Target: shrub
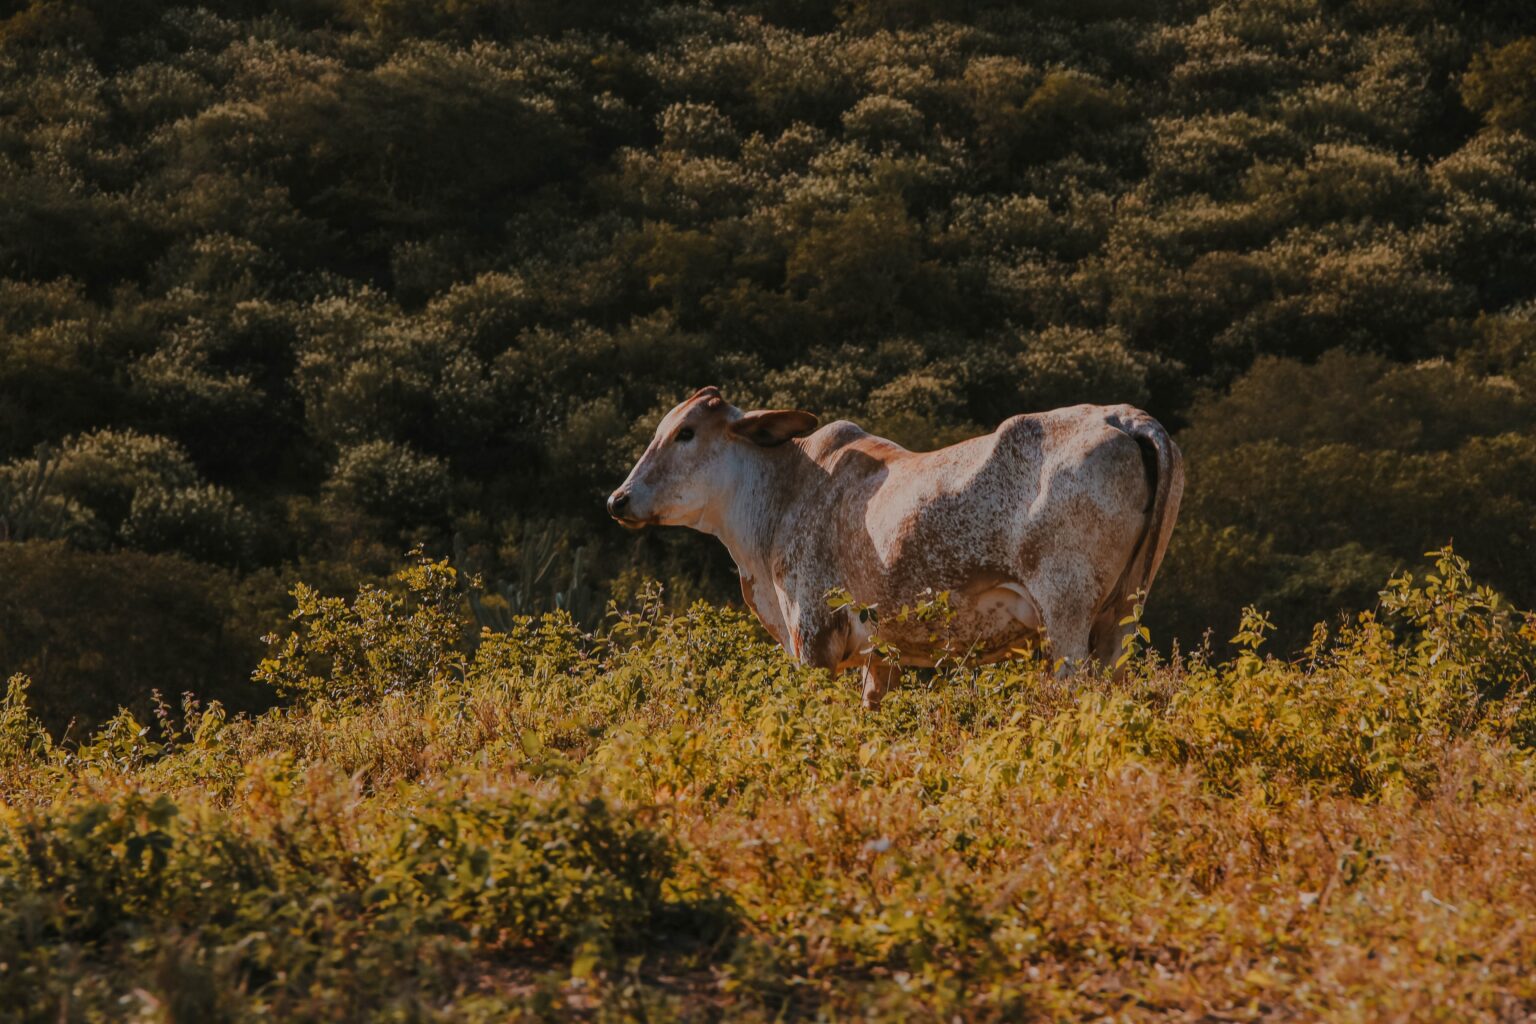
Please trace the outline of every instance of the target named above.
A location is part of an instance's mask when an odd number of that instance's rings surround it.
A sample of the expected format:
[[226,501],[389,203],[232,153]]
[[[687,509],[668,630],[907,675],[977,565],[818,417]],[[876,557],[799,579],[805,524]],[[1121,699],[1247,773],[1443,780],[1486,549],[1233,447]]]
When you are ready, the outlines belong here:
[[146,489],[137,491],[122,529],[122,536],[128,545],[147,552],[179,552],[200,560],[216,564],[237,565],[247,560],[253,541],[253,522],[227,490],[211,485],[174,490]]
[[8,510],[0,513],[31,536],[67,540],[87,549],[124,546],[151,553],[174,552],[217,564],[234,565],[246,561],[253,541],[254,522],[229,491],[204,482],[183,447],[165,437],[105,430],[68,439],[58,452],[43,450],[32,460],[19,459],[0,469],[0,495]]
[[[292,591],[296,605],[290,617],[300,628],[281,639],[275,633],[263,639],[276,653],[262,661],[255,674],[257,681],[274,687],[280,694],[344,702],[362,700],[390,693],[416,691],[447,679],[459,662],[457,648],[463,631],[455,613],[458,606],[457,573],[447,563],[424,559],[394,576],[406,591],[402,595],[371,585],[364,585],[350,604],[340,598],[326,598],[301,583]],[[323,666],[325,675],[313,674]]]
[[1536,37],[1525,37],[1496,48],[1489,48],[1477,56],[1462,81],[1462,96],[1470,108],[1483,114],[1492,126],[1511,131],[1522,131],[1529,136],[1536,135],[1536,86],[1531,85],[1536,73]]
[[[442,998],[457,982],[438,973],[463,962],[472,943],[493,944],[504,959],[535,966],[575,962],[583,974],[652,933],[672,904],[661,891],[673,872],[673,850],[665,837],[613,815],[601,801],[461,787],[459,794],[423,793],[408,820],[369,830],[359,849],[346,849],[297,815],[266,826],[136,791],[105,801],[73,800],[42,812],[6,812],[0,843],[0,930],[0,999],[29,1017],[70,998],[74,955],[115,966],[71,993],[86,1012],[105,1012],[149,983],[180,1011],[205,1019],[248,1014],[256,1002],[276,1010],[354,1012],[408,1000],[412,989]],[[372,973],[368,992],[338,989]],[[327,942],[345,948],[316,958]]]
[[1144,404],[1147,397],[1147,368],[1145,360],[1127,349],[1123,335],[1116,331],[1100,332],[1070,328],[1050,328],[1024,340],[1024,352],[1017,357],[1016,370],[1022,410],[1041,411],[1083,402]]
[[606,952],[615,948],[641,949],[664,901],[663,886],[673,871],[673,852],[660,836],[639,828],[598,799],[537,801],[517,792],[492,802],[475,793],[435,795],[416,807],[410,821],[402,822],[382,844],[369,898],[379,910],[412,919],[414,928],[433,920],[441,927],[487,936],[540,957],[568,956],[582,945]]
[[400,527],[435,521],[443,515],[450,500],[448,467],[440,459],[413,451],[408,445],[385,440],[374,440],[350,446],[342,450],[325,490],[327,500],[368,514]]
[[909,146],[917,144],[923,135],[924,121],[922,113],[908,101],[888,96],[868,96],[844,114],[842,119],[844,130],[849,136],[875,148],[886,142]]
[[893,197],[881,197],[861,203],[846,212],[823,214],[796,245],[786,261],[785,272],[788,285],[803,297],[818,313],[839,324],[860,326],[865,329],[888,320],[888,314],[915,273],[918,253],[914,229],[901,203]]
[[[1498,942],[1530,942],[1530,896],[1499,844],[1531,817],[1530,700],[1536,692],[1536,618],[1505,606],[1447,549],[1429,575],[1394,577],[1381,605],[1333,634],[1320,626],[1299,661],[1268,655],[1269,619],[1248,608],[1227,657],[1209,649],[1167,664],[1151,649],[1132,650],[1122,682],[1090,671],[1062,681],[1037,660],[911,673],[876,714],[862,712],[850,681],[793,665],[744,612],[702,605],[668,615],[654,588],[597,634],[583,633],[564,613],[516,618],[465,656],[453,572],[425,559],[401,573],[402,595],[370,589],[306,615],[299,637],[262,670],[304,700],[250,719],[187,703],[179,719],[162,706],[154,729],[125,711],[81,744],[52,744],[31,720],[19,680],[0,707],[0,998],[26,1015],[107,1014],[134,1001],[200,1017],[356,1017],[388,1012],[582,1015],[587,999],[674,1017],[836,1012],[1017,1020],[1031,1006],[1095,1006],[1106,962],[1174,1006],[1246,1005],[1260,968],[1306,981],[1325,1016],[1415,991],[1409,977],[1435,982],[1411,1004],[1480,1012],[1523,984],[1522,959],[1488,955]],[[1341,951],[1388,934],[1414,935],[1393,959],[1361,956],[1345,979],[1333,975]],[[1442,953],[1452,945],[1490,966],[1473,979]],[[1290,982],[1265,997],[1287,1008],[1295,998]],[[1197,956],[1220,955],[1221,972],[1207,974]]]
[[184,449],[171,439],[128,431],[103,430],[71,438],[64,447],[54,485],[95,512],[108,523],[116,525],[127,519],[135,496],[142,490],[189,487],[198,482],[198,476]]
[[[1495,586],[1509,595],[1524,595],[1534,583],[1525,560],[1513,557],[1536,497],[1519,467],[1536,457],[1526,438],[1536,412],[1522,389],[1439,360],[1405,367],[1380,358],[1333,352],[1311,365],[1280,359],[1262,359],[1225,396],[1199,402],[1180,441],[1188,458],[1189,482],[1168,566],[1169,606],[1152,605],[1153,619],[1191,642],[1207,625],[1230,629],[1232,609],[1255,601],[1275,613],[1283,649],[1296,649],[1312,623],[1346,609],[1362,610],[1374,604],[1375,584],[1384,573],[1413,565],[1436,539],[1454,535],[1459,550],[1483,564]],[[1230,546],[1223,536],[1242,538]]]
[[255,709],[271,703],[248,679],[261,650],[253,634],[263,628],[259,609],[242,610],[231,574],[175,556],[124,552],[109,554],[72,550],[58,542],[0,543],[0,571],[8,582],[0,596],[0,616],[7,626],[0,634],[0,663],[32,678],[31,695],[40,716],[57,735],[73,722],[73,733],[78,740],[122,705],[147,712],[152,688],[176,695],[189,690],[237,709]]
[[[1175,430],[1265,356],[1314,360],[1339,347],[1409,363],[1475,348],[1477,318],[1519,316],[1536,280],[1528,31],[1514,0],[1488,0],[1469,18],[1437,0],[1258,0],[1206,7],[1118,0],[1036,0],[1031,4],[763,0],[711,6],[496,0],[221,0],[216,5],[40,0],[0,14],[6,72],[0,89],[0,456],[6,537],[58,538],[94,551],[140,546],[271,573],[282,560],[383,571],[381,554],[421,540],[440,550],[476,523],[564,518],[589,551],[583,569],[599,595],[649,572],[724,598],[732,586],[696,544],[631,539],[611,529],[599,501],[661,408],[708,382],[739,398],[846,416],[920,446],[940,444],[1024,410],[1080,400],[1137,401]],[[1389,555],[1356,536],[1331,537],[1319,547],[1278,545],[1271,599],[1285,635],[1322,610],[1328,572],[1343,570],[1353,596]],[[194,471],[151,483],[94,458],[82,484],[65,449],[109,436],[173,450]],[[1520,472],[1519,445],[1480,445],[1477,473]],[[1352,419],[1374,437],[1397,424],[1384,395]],[[33,487],[39,443],[61,456],[50,492]],[[1520,575],[1493,561],[1486,537],[1467,550],[1506,589]],[[1518,521],[1523,499],[1488,503],[1498,530]],[[1491,419],[1509,403],[1494,388],[1456,385],[1455,394],[1482,394]],[[917,339],[918,355],[888,360],[878,350],[889,339]],[[1204,525],[1262,536],[1265,527],[1242,515]],[[1391,488],[1399,521],[1415,506],[1408,484]],[[1506,392],[1528,387],[1528,371],[1508,366]],[[1235,603],[1218,595],[1202,606],[1230,619]],[[1239,479],[1218,466],[1207,483]]]
[[712,104],[682,103],[669,106],[657,117],[662,136],[661,143],[664,149],[694,156],[731,156],[739,147],[740,141],[731,119]]

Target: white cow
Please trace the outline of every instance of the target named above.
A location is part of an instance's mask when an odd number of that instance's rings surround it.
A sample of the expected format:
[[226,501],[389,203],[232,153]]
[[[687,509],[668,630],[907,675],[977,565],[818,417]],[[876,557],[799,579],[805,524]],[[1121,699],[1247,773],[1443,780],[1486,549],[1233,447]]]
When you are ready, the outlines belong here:
[[[874,707],[899,675],[899,665],[930,665],[946,652],[966,651],[981,661],[1001,660],[1041,641],[1070,668],[1092,656],[1113,665],[1126,629],[1118,624],[1151,585],[1175,523],[1184,482],[1181,453],[1158,421],[1134,407],[1082,405],[1008,419],[995,432],[931,452],[915,453],[842,420],[819,428],[816,416],[802,411],[740,411],[708,386],[666,414],[644,454],[606,504],[611,515],[626,526],[685,525],[723,540],[739,569],[744,599],[769,632],[801,663],[831,669],[862,668],[864,704]],[[951,596],[943,624],[892,614],[946,592]],[[834,608],[828,594],[843,590],[855,603]],[[884,659],[870,649],[875,631],[882,647],[900,657]],[[860,615],[861,607],[875,606],[879,617]]]

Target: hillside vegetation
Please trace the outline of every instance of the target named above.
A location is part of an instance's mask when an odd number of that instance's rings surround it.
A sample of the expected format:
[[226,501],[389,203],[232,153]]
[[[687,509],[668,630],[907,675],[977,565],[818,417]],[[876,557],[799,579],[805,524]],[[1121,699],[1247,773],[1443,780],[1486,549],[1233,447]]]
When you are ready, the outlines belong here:
[[1283,650],[1303,646],[1312,622],[1373,605],[1380,581],[1449,539],[1519,605],[1536,598],[1536,18],[1527,2],[1428,0],[763,0],[679,3],[548,0],[3,0],[0,9],[0,671],[28,671],[49,727],[89,730],[125,701],[147,714],[147,688],[195,689],[252,710],[266,698],[245,684],[260,634],[282,622],[285,581],[299,574],[334,592],[382,576],[416,542],[486,576],[485,623],[563,606],[591,626],[610,595],[629,601],[646,575],[666,579],[675,611],[697,596],[728,601],[734,582],[724,552],[694,536],[620,534],[600,509],[662,411],[698,385],[719,384],[736,404],[800,406],[923,448],[989,429],[1007,415],[1081,401],[1141,403],[1178,432],[1190,458],[1186,511],[1148,615],[1159,637],[1196,645],[1207,626],[1229,636],[1245,603],[1271,608]]
[[84,744],[57,747],[25,708],[26,680],[14,678],[0,715],[0,1005],[13,1020],[799,1020],[1528,1020],[1536,1006],[1536,617],[1508,609],[1446,551],[1429,575],[1389,582],[1379,616],[1365,613],[1333,637],[1320,627],[1299,662],[1265,654],[1266,618],[1249,610],[1227,661],[1200,651],[1171,664],[1131,647],[1128,680],[1056,679],[1045,664],[949,665],[893,693],[879,712],[863,713],[854,681],[796,668],[741,613],[702,604],[673,617],[651,595],[593,635],[558,612],[473,636],[459,577],[427,559],[347,602],[298,588],[293,637],[276,639],[257,676],[294,700],[253,719],[192,702],[141,721],[124,711]]

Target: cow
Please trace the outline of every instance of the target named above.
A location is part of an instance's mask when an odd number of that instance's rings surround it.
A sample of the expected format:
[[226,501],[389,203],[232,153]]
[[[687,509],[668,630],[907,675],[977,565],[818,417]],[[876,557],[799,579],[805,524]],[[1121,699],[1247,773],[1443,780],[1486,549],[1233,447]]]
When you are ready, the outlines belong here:
[[666,414],[628,477],[607,499],[607,512],[625,527],[685,526],[720,538],[738,567],[744,601],[776,641],[800,664],[832,670],[861,669],[864,706],[875,709],[905,666],[931,666],[947,655],[963,653],[979,664],[1014,657],[1044,645],[1065,673],[1091,660],[1114,666],[1129,626],[1121,624],[1150,588],[1174,528],[1184,483],[1181,453],[1161,423],[1135,407],[1081,405],[1007,419],[993,432],[929,452],[914,452],[842,420],[820,426],[816,415],[798,410],[743,411],[726,402],[717,387],[704,387]]

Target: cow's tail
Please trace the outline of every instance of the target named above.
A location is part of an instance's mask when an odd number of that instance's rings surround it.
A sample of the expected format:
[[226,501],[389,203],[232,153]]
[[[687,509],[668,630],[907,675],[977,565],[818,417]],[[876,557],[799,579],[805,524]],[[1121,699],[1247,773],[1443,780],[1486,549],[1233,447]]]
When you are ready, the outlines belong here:
[[1140,447],[1150,495],[1142,531],[1120,578],[1105,604],[1105,609],[1118,616],[1129,614],[1138,595],[1149,590],[1156,572],[1166,552],[1177,516],[1184,487],[1183,455],[1165,428],[1155,419],[1141,410],[1128,408],[1114,417],[1115,425],[1133,438]]

